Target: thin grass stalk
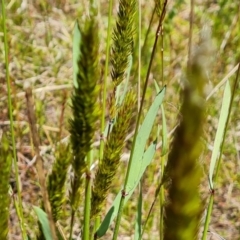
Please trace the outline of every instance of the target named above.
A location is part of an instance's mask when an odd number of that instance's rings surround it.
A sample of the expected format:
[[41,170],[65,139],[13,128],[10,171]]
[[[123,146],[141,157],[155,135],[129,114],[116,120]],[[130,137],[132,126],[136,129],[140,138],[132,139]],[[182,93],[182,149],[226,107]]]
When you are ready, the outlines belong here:
[[[164,190],[162,180],[164,174],[165,162],[166,157],[164,156],[166,153],[166,147],[164,141],[165,140],[167,136],[164,136],[165,132],[163,130],[162,137],[163,141],[162,141],[164,146],[161,147],[163,147],[162,151],[161,166],[161,173],[160,182],[155,192],[155,195],[153,203],[152,203],[143,227],[143,232],[142,230],[141,236],[139,240],[141,240],[144,234],[146,227],[151,215],[154,206],[157,200],[157,197],[160,196],[160,212],[159,231],[159,235],[160,239],[163,239],[163,214],[164,194]],[[160,34],[161,36],[161,43],[160,41],[161,47],[161,78],[161,82],[163,86],[164,72],[164,66],[163,62],[164,52],[164,44],[163,40],[164,40],[163,36],[164,36],[163,30],[163,26],[162,25]],[[158,17],[161,17],[161,12],[163,8],[163,6],[161,2],[156,0],[155,3],[154,13],[156,12],[158,15]],[[164,110],[163,105],[161,105],[162,113],[163,114],[165,120]],[[159,87],[156,88],[159,89]]]
[[[239,82],[240,68],[240,62],[239,62],[235,80],[234,83],[231,97],[230,102],[229,111],[224,131],[223,139],[221,145],[220,151],[218,159],[217,166],[215,174],[213,178],[213,182],[216,183],[218,176],[222,158],[223,148],[227,131],[227,128],[230,120],[231,112],[235,95],[236,94],[237,86]],[[207,239],[207,235],[211,218],[212,208],[213,210],[214,194],[214,189],[211,189],[211,193],[207,211],[207,213],[204,225],[204,229],[203,233],[202,240],[206,240]]]
[[[164,211],[165,197],[164,188],[162,184],[160,188],[160,194],[159,192],[160,198],[160,217],[159,228],[159,232],[160,238],[158,239],[163,240],[164,238]],[[162,183],[162,179],[164,175],[166,159],[166,156],[162,156],[161,161],[161,181]]]
[[72,210],[71,216],[70,235],[70,240],[72,237],[72,233],[75,214],[80,204],[81,188],[83,182],[82,175],[86,172],[86,178],[89,173],[87,169],[87,162],[85,159],[88,153],[91,149],[91,145],[93,140],[94,134],[97,129],[97,121],[100,117],[100,113],[98,103],[97,105],[99,89],[97,85],[97,82],[99,78],[99,61],[98,63],[99,55],[99,46],[98,25],[96,19],[97,10],[91,5],[89,18],[85,20],[84,26],[80,31],[78,23],[76,24],[81,35],[81,40],[79,48],[79,53],[77,65],[78,67],[77,77],[76,79],[77,83],[74,87],[74,91],[72,97],[72,106],[73,116],[70,120],[70,128],[72,149],[74,158],[72,164],[74,175],[71,185],[70,201]]
[[161,15],[159,19],[159,22],[156,33],[155,41],[153,46],[150,60],[147,73],[146,78],[143,89],[142,98],[140,108],[138,114],[133,141],[132,150],[130,156],[129,162],[125,179],[124,186],[122,192],[122,196],[120,202],[119,209],[117,217],[114,231],[113,240],[116,240],[118,235],[120,224],[123,209],[124,197],[125,199],[127,184],[131,167],[133,154],[135,147],[138,129],[139,128],[141,116],[143,108],[143,104],[145,99],[146,92],[150,74],[153,61],[156,50],[157,44],[162,27],[162,25],[166,12],[167,2],[169,1],[165,0],[163,5],[163,9]]
[[44,24],[46,35],[45,33],[44,38],[46,46],[49,46],[49,44],[52,38],[52,34],[51,29],[49,22],[49,13],[52,6],[46,2],[42,1],[43,11]]
[[[160,200],[160,212],[159,231],[159,239],[162,240],[163,240],[164,234],[164,207],[165,199],[164,192],[164,188],[162,185],[160,188],[159,198]],[[162,27],[161,36],[161,84],[164,85],[164,31]],[[161,182],[164,174],[166,158],[165,153],[162,154],[164,154],[161,159],[161,178],[160,182]],[[164,114],[164,112],[163,105],[161,105],[162,110],[162,114]],[[164,132],[162,133],[162,139],[166,138],[166,136],[163,136],[164,134]],[[158,5],[157,3],[156,6]]]
[[84,218],[83,235],[83,240],[87,240],[90,239],[90,219],[91,201],[91,174],[90,169],[92,162],[92,151],[89,151],[87,155],[87,167],[86,174],[85,191],[85,202],[84,207],[85,205],[84,212]]
[[[142,46],[141,49],[141,58],[144,59],[145,59],[146,52],[147,48],[147,44],[149,36],[153,22],[155,13],[156,11],[156,4],[152,12],[150,21],[148,27],[147,31],[144,37],[144,41]],[[135,71],[133,77],[134,80],[136,76],[137,76],[138,72]]]
[[[111,36],[111,28],[112,16],[113,0],[110,0],[108,6],[108,20],[107,37],[106,52],[106,56],[104,72],[103,86],[102,105],[101,125],[101,135],[99,153],[99,161],[101,162],[103,157],[104,141],[105,119],[106,109],[107,89],[107,81],[109,65],[110,46]],[[100,217],[96,217],[94,227],[94,233],[100,224]]]
[[147,43],[150,32],[151,31],[154,18],[156,11],[156,4],[152,12],[150,20],[147,31],[145,35],[145,37],[143,45],[141,49],[142,54],[143,56],[146,50]]
[[163,87],[164,84],[164,61],[163,63],[164,59],[164,31],[162,28],[161,35],[161,83]]
[[143,237],[144,233],[146,229],[147,224],[149,220],[154,207],[158,197],[160,193],[161,188],[162,189],[164,181],[163,182],[163,177],[161,181],[158,185],[156,189],[154,198],[153,203],[152,203],[150,208],[146,219],[142,229],[143,229],[142,232],[141,237],[138,239],[141,240]]
[[67,240],[66,234],[64,233],[63,228],[60,224],[58,220],[56,223],[56,225],[57,229],[60,237],[61,237],[61,240]]
[[111,0],[109,1],[108,16],[108,21],[107,36],[106,53],[106,57],[104,71],[103,89],[102,106],[101,126],[101,132],[102,136],[100,144],[100,160],[101,160],[103,156],[104,140],[105,121],[106,102],[107,96],[107,82],[109,63],[110,46],[111,34],[111,26],[112,16],[113,0]]
[[138,2],[138,92],[137,96],[138,102],[138,110],[139,112],[141,101],[141,36],[142,38],[141,29],[142,20],[141,22],[142,15],[141,10],[141,5],[142,1],[140,0]]
[[211,218],[212,211],[213,209],[214,195],[213,193],[215,192],[211,192],[211,193],[208,205],[206,216],[204,223],[204,228],[202,238],[202,240],[206,240],[207,238],[208,231]]
[[17,190],[17,196],[18,196],[17,200],[19,208],[19,211],[16,212],[19,214],[17,214],[20,224],[21,231],[23,239],[27,239],[26,229],[25,227],[23,213],[20,184],[18,166],[17,161],[16,148],[14,131],[13,118],[13,112],[11,96],[11,87],[9,69],[9,62],[8,41],[7,36],[6,21],[5,2],[6,1],[2,0],[2,21],[4,37],[4,43],[5,59],[6,79],[7,83],[8,105],[9,111],[10,125],[11,139],[13,151],[13,163],[14,167],[16,184]]
[[53,240],[57,240],[57,236],[56,232],[55,223],[53,217],[48,193],[44,167],[43,160],[40,154],[40,150],[39,145],[40,147],[40,141],[36,124],[36,117],[34,113],[34,106],[32,94],[32,91],[30,87],[27,87],[26,90],[27,110],[28,117],[31,133],[35,154],[36,152],[36,167],[38,175],[39,181],[39,182],[41,189],[42,196],[44,209],[46,212],[48,218],[51,234],[51,236]]
[[112,12],[113,4],[113,0],[111,0],[109,1],[108,16],[108,20],[107,37],[106,54],[105,66],[104,71],[103,89],[102,106],[101,127],[101,133],[102,135],[100,143],[100,155],[99,157],[100,161],[101,161],[103,157],[104,141],[105,120],[106,108],[107,90],[107,81],[109,65],[109,57],[110,49],[111,31]]
[[160,189],[160,193],[156,195],[155,193],[155,197],[156,196],[160,195],[160,217],[159,228],[160,240],[163,240],[164,234],[164,213],[165,195],[165,191],[163,186],[161,183],[163,182],[163,178],[165,173],[165,164],[167,159],[168,149],[169,148],[168,144],[168,140],[167,127],[165,113],[163,104],[161,105],[162,119],[162,143],[161,162],[161,170]]
[[0,209],[1,213],[0,222],[0,239],[4,240],[6,239],[7,240],[7,236],[9,231],[8,220],[9,222],[9,217],[10,209],[9,211],[10,202],[9,189],[9,185],[11,166],[12,157],[11,155],[9,143],[7,138],[5,134],[4,133],[2,137],[1,134],[1,128],[0,130]]
[[195,4],[194,0],[191,0],[190,5],[190,12],[189,16],[190,20],[189,25],[189,35],[188,50],[188,60],[187,67],[189,68],[191,64],[192,54],[192,39],[193,31],[194,15],[194,2]]
[[[161,59],[161,78],[160,78],[162,86],[164,85],[164,66],[163,62],[164,58],[164,32],[163,25],[160,33],[161,35],[160,41],[161,53],[160,55]],[[163,3],[165,3],[161,0],[155,0],[155,6],[156,12],[159,18],[161,15],[161,14],[163,7]]]
[[121,154],[124,146],[126,136],[127,136],[133,113],[133,108],[135,105],[136,100],[136,96],[131,90],[126,96],[123,105],[119,109],[117,118],[116,122],[113,126],[112,131],[110,135],[105,144],[103,159],[101,163],[99,163],[99,167],[94,181],[94,185],[92,193],[91,218],[98,216],[101,212],[103,208],[103,205],[113,181],[114,176],[115,177],[120,161]]
[[[160,181],[160,185],[157,188],[157,190],[155,194],[155,198],[153,203],[152,204],[146,220],[143,227],[143,230],[139,238],[139,240],[141,240],[145,231],[148,221],[152,212],[154,206],[157,199],[157,196],[160,195],[160,214],[159,229],[160,239],[162,240],[163,238],[163,214],[164,194],[164,189],[161,183],[161,179]],[[145,38],[144,45],[142,49],[143,52],[147,39],[147,37],[150,31],[150,27],[152,23],[154,14],[155,14],[156,11],[159,14],[161,14],[161,9],[160,4],[162,4],[158,1],[155,1],[155,4],[156,3],[153,11],[153,15],[152,15],[147,33],[147,35]],[[163,58],[164,55],[163,47],[163,29],[162,27],[161,36],[161,64],[162,62],[161,69],[161,82],[163,86],[164,71]],[[165,158],[164,156],[161,160],[161,167],[162,177],[164,173],[165,162]],[[161,104],[161,106],[163,112],[163,107]]]

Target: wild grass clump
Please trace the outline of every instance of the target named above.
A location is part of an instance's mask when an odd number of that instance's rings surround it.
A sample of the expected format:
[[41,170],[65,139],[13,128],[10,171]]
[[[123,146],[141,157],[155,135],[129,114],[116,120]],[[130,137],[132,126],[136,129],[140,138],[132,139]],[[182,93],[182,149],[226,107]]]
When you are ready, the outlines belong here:
[[[238,16],[235,8],[240,3],[212,3],[207,7],[200,2],[166,1],[138,2],[134,0],[121,0],[116,3],[87,1],[82,4],[71,5],[66,1],[56,1],[49,7],[42,2],[28,3],[33,11],[44,11],[44,21],[40,25],[33,19],[31,26],[44,26],[43,46],[37,46],[33,39],[35,31],[29,33],[32,42],[18,44],[18,51],[24,51],[22,56],[35,55],[29,59],[25,57],[16,61],[15,54],[16,35],[7,40],[7,36],[12,33],[11,27],[6,28],[7,24],[20,26],[26,23],[22,17],[8,22],[4,11],[23,13],[28,7],[13,1],[6,7],[2,1],[2,17],[1,21],[4,39],[5,67],[4,77],[0,76],[0,81],[6,79],[8,95],[8,104],[0,88],[0,119],[0,148],[0,239],[7,239],[13,230],[14,221],[20,222],[21,239],[45,239],[49,240],[76,239],[91,240],[101,238],[114,240],[127,236],[136,239],[184,240],[207,239],[214,201],[219,177],[226,156],[224,144],[232,110],[237,113],[234,103],[234,96],[238,88],[240,67],[236,60],[221,60],[221,64],[213,63],[214,67],[210,68],[211,59],[220,59],[225,50],[232,54],[231,47],[236,41]],[[200,18],[199,9],[204,8],[209,17],[216,6],[220,7],[221,17],[227,9],[234,9],[234,20],[229,31],[225,33],[224,27],[219,32],[224,35],[217,55],[213,48],[210,28]],[[49,16],[54,12],[58,18],[64,14],[57,8],[62,5],[69,6],[68,13],[72,20],[77,18],[73,29],[73,69],[66,63],[61,69],[60,62],[70,60],[63,46],[56,48],[56,42],[50,36],[57,36],[63,45],[65,40],[70,42],[66,29]],[[26,187],[21,181],[29,182],[28,187],[32,185],[30,174],[36,175],[38,180],[36,184],[40,190],[40,198],[32,208],[35,216],[25,208],[26,200],[22,188]],[[209,115],[209,104],[209,99],[215,94],[221,94],[220,88],[225,85],[223,97],[220,102],[222,108],[219,117]],[[209,86],[214,85],[222,74],[220,66],[224,63],[232,69],[223,80],[209,91]],[[13,165],[17,189],[14,193],[8,183]],[[209,118],[218,122],[216,136],[214,131],[206,131]],[[217,36],[219,21],[213,17],[213,36]],[[18,72],[18,66],[23,66],[21,81],[14,75],[14,71]],[[52,66],[47,66],[52,56],[53,51],[58,52]],[[40,76],[25,80],[27,71]],[[152,8],[152,18],[147,15],[143,6]],[[25,60],[32,61],[36,69],[25,65]],[[62,86],[48,86],[51,81],[58,81]],[[11,216],[13,206],[16,210],[18,220]],[[72,75],[72,84],[66,84],[66,77]],[[236,71],[237,75],[233,84],[230,79]],[[15,99],[24,96],[26,104]],[[67,99],[67,91],[71,87],[71,97]],[[28,144],[27,151],[23,153],[23,144]],[[47,99],[43,102],[37,100],[38,94],[42,94],[40,99]],[[28,122],[23,134],[21,127]],[[52,25],[59,30],[55,35]],[[35,89],[38,84],[45,84],[39,89]],[[62,91],[51,93],[49,92],[64,89],[62,97]],[[199,43],[195,42],[199,31]],[[105,35],[105,23],[107,23],[107,34]],[[63,68],[68,72],[62,76]],[[59,115],[59,121],[52,117]],[[230,15],[225,18],[231,22]],[[13,58],[15,63],[8,64]],[[57,99],[61,99],[60,108]],[[205,199],[200,193],[205,192]],[[215,141],[211,149],[211,141]],[[45,109],[48,114],[42,114]],[[53,106],[49,104],[49,97]],[[44,68],[38,65],[42,63]]]

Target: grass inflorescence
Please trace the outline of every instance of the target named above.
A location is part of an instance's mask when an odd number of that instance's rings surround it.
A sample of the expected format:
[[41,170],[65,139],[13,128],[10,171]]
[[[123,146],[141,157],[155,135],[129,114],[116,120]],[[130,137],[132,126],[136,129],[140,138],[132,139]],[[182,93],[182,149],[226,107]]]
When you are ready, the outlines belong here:
[[99,165],[98,170],[95,177],[93,190],[92,197],[92,217],[101,213],[101,209],[104,209],[104,201],[107,197],[108,193],[113,182],[113,179],[116,175],[119,169],[121,155],[123,151],[125,144],[125,139],[127,136],[131,121],[133,117],[133,108],[136,102],[136,95],[132,91],[128,92],[122,105],[119,107],[116,119],[116,122],[113,127],[110,135],[106,141],[105,145],[103,158]]

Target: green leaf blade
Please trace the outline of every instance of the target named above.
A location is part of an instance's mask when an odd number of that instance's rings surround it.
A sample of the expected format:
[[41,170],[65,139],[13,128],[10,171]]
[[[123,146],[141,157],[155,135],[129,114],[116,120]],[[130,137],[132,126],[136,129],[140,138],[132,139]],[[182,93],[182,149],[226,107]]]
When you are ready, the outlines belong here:
[[[106,232],[112,222],[116,216],[118,212],[120,201],[122,196],[122,192],[120,191],[117,195],[111,207],[100,226],[97,232],[97,236],[100,237],[102,237]],[[142,175],[145,171],[146,167],[149,165],[152,160],[156,150],[156,142],[153,142],[149,147],[144,154],[143,159],[143,163],[141,171],[138,175],[138,179],[136,180],[135,184],[125,197],[124,204],[129,200],[138,184],[138,183],[140,180]]]
[[[133,157],[132,167],[130,170],[129,180],[127,184],[127,194],[124,200],[124,205],[132,195],[140,180],[147,167],[153,159],[156,149],[156,141],[151,144],[145,152],[144,151],[145,146],[151,132],[152,128],[154,122],[160,106],[161,106],[163,99],[165,95],[166,87],[164,87],[157,95],[148,112],[139,131],[137,136],[136,145],[134,150]],[[110,209],[104,219],[102,223],[97,232],[97,237],[102,237],[106,232],[113,220],[116,216],[118,212],[119,208],[120,201],[122,196],[121,190],[117,195]]]
[[36,214],[41,225],[44,236],[46,240],[52,240],[51,232],[48,219],[47,216],[47,214],[40,208],[36,206],[33,206],[33,208]]
[[135,185],[135,183],[138,179],[138,183],[140,180],[138,176],[137,176],[141,171],[142,166],[142,162],[141,160],[144,153],[144,149],[145,147],[150,134],[156,117],[160,107],[163,101],[163,99],[165,95],[166,87],[164,87],[158,94],[155,99],[148,112],[147,113],[142,125],[139,130],[137,137],[136,144],[133,155],[131,167],[128,180],[127,187],[130,188]]
[[224,92],[222,104],[219,121],[216,135],[212,154],[211,159],[209,173],[209,183],[212,190],[214,185],[213,180],[213,176],[215,167],[220,150],[223,139],[224,133],[226,126],[229,113],[229,109],[231,100],[231,89],[229,81],[227,81]]

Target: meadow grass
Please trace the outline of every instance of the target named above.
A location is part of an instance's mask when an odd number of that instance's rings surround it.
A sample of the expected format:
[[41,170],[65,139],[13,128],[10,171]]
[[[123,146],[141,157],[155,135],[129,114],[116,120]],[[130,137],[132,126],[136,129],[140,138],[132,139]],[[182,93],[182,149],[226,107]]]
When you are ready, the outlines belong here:
[[238,123],[239,67],[239,12],[240,6],[238,1],[212,3],[208,1],[133,1],[121,0],[116,2],[72,1],[55,0],[50,4],[44,1],[25,2],[11,1],[7,3],[2,0],[1,9],[1,51],[0,100],[0,200],[1,217],[0,222],[1,239],[128,239],[209,239],[213,237],[221,239],[239,239],[239,204],[237,195],[239,191],[239,127]]

